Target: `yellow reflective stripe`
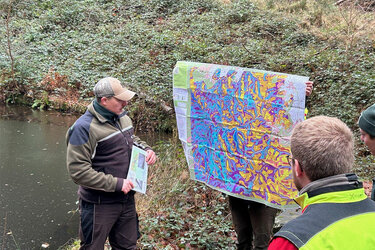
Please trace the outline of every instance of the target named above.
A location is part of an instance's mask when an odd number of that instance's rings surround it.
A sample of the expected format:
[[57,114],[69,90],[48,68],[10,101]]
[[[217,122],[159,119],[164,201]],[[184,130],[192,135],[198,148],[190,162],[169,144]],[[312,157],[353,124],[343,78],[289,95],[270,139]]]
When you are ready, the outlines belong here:
[[309,198],[307,192],[302,195],[296,198],[295,200],[301,207],[303,209],[308,205],[314,203],[314,204],[323,203],[342,203],[357,202],[366,199],[367,197],[365,193],[363,188],[353,190],[341,191],[326,193]]

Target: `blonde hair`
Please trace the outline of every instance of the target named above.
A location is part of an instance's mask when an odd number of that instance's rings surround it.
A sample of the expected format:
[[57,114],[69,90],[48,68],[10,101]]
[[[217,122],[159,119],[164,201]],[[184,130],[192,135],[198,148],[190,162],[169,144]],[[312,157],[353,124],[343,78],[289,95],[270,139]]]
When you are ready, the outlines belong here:
[[354,156],[353,151],[354,147],[353,134],[346,124],[337,118],[325,116],[317,116],[308,119],[296,125],[296,126],[293,130],[291,138],[291,150],[293,157],[299,161],[302,165],[303,170],[311,181],[331,176],[350,172],[354,162]]

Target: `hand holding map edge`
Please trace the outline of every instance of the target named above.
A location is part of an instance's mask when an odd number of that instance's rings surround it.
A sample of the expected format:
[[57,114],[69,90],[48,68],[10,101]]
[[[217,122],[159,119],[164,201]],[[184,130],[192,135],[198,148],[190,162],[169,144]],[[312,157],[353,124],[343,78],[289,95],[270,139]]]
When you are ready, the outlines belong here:
[[307,83],[306,81],[306,96],[310,96],[312,92],[313,87],[313,83],[312,81],[308,81]]
[[156,161],[157,158],[155,152],[152,150],[150,149],[145,152],[147,152],[146,161],[148,165],[153,165]]

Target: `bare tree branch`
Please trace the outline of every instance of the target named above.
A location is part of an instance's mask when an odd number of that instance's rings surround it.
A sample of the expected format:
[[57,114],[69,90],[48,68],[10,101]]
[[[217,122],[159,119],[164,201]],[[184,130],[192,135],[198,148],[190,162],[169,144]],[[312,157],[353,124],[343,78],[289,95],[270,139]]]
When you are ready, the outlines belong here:
[[10,30],[9,25],[11,18],[11,12],[12,8],[13,0],[12,0],[9,2],[9,6],[6,21],[6,29],[7,39],[8,51],[7,51],[11,61],[11,67],[12,85],[14,85],[10,87],[14,87],[17,89],[19,88],[15,79],[14,62],[14,58],[12,53],[11,38]]

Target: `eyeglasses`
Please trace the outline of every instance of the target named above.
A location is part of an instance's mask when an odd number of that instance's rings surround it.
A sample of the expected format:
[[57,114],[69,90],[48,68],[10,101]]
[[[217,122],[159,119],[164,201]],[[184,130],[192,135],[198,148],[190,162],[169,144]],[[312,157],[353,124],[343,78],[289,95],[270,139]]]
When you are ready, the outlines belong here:
[[128,104],[128,101],[124,101],[119,99],[112,95],[113,96],[105,96],[105,98],[109,99],[107,100],[111,99],[114,99],[118,102],[122,102],[120,103],[127,102]]
[[296,160],[297,160],[299,164],[301,171],[303,171],[303,168],[301,162],[294,158],[293,158],[289,155],[287,155],[287,159],[290,166],[293,167],[295,159]]

